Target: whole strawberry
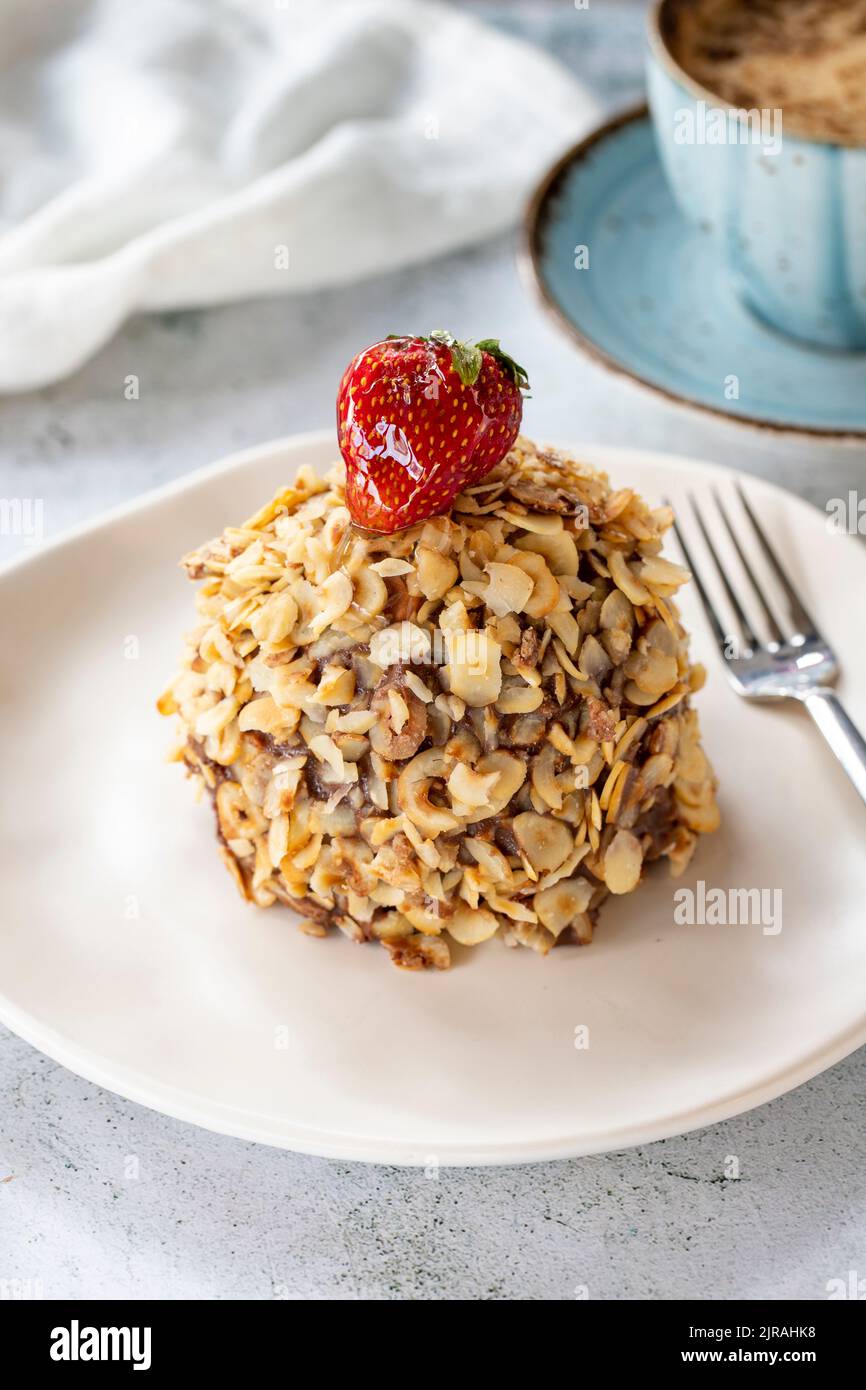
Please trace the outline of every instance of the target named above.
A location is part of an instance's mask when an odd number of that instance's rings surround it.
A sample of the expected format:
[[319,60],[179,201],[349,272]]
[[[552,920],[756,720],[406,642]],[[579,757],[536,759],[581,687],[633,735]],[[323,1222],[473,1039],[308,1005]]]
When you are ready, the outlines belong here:
[[483,478],[509,451],[519,431],[522,414],[522,392],[529,386],[525,371],[501,350],[497,339],[470,344],[458,342],[448,333],[437,331],[426,337],[391,337],[366,349],[353,359],[343,377],[337,397],[338,437],[347,472],[347,502],[354,523],[363,528],[384,533],[393,532],[445,511],[459,492]]

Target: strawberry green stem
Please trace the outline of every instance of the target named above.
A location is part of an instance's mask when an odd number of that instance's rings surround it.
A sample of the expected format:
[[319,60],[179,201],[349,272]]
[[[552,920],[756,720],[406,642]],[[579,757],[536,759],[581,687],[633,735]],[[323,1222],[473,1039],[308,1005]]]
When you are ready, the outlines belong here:
[[494,358],[511,377],[522,392],[530,387],[527,372],[519,364],[502,349],[498,339],[483,339],[474,344],[461,341],[445,330],[434,330],[429,335],[429,340],[450,348],[454,367],[464,385],[474,385],[480,373],[485,352]]

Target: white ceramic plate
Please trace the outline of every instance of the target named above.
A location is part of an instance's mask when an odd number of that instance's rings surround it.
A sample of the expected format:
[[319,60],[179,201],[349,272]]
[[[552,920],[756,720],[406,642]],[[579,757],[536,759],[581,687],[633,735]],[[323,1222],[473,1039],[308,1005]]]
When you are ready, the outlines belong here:
[[[709,1124],[772,1098],[831,1065],[866,1040],[866,931],[863,920],[866,812],[802,711],[744,705],[728,690],[691,592],[681,605],[711,679],[699,698],[706,743],[721,777],[722,830],[704,841],[682,884],[783,889],[783,930],[766,936],[759,926],[676,926],[670,878],[657,870],[638,894],[608,904],[591,948],[561,948],[545,959],[493,943],[457,955],[450,973],[395,971],[382,949],[302,936],[284,910],[245,907],[217,858],[210,807],[196,804],[179,767],[163,760],[173,729],[155,713],[154,700],[177,664],[183,632],[193,621],[193,589],[176,566],[182,552],[255,510],[304,461],[323,466],[335,453],[330,434],[273,443],[205,470],[35,552],[0,576],[4,769],[0,850],[3,891],[0,1017],[13,1030],[76,1072],[145,1105],[218,1131],[316,1154],[399,1163],[506,1163],[622,1148]],[[750,479],[751,495],[845,664],[842,693],[854,717],[866,727],[866,651],[862,640],[866,555],[855,542],[829,533],[820,514],[794,497]],[[624,450],[586,448],[579,453],[654,500],[733,481],[722,469]],[[589,1048],[575,1048],[575,1029],[589,1027]]]

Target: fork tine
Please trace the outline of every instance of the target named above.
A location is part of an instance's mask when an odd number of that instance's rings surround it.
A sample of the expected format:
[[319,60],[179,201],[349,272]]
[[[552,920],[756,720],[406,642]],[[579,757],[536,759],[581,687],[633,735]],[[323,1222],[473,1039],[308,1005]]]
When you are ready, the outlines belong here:
[[[679,545],[693,579],[708,620],[724,657],[727,657],[728,641],[728,636],[724,631],[708,593],[702,581],[700,573],[697,567],[674,514],[673,527]],[[668,499],[664,499],[665,505],[673,509],[672,505]]]
[[761,645],[729,580],[704,521],[703,516],[692,494],[689,494],[689,501],[718,574],[741,629],[741,633],[746,646],[751,650],[755,650]]
[[714,488],[714,495],[720,514],[741,564],[764,614],[768,630],[773,641],[778,644],[782,644],[785,639],[747,558],[741,546],[718,492]]
[[766,558],[776,575],[788,601],[790,615],[795,625],[798,635],[818,635],[815,624],[790,581],[779,560],[758,522],[750,505],[741,484],[737,483],[737,488],[741,501],[753,527]]

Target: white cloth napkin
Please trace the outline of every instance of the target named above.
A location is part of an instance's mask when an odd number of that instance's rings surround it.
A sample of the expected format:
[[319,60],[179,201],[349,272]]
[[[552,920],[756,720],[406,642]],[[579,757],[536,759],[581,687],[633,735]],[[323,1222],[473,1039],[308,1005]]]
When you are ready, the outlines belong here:
[[547,162],[586,127],[595,112],[587,93],[554,60],[444,4],[405,0],[0,0],[0,391],[36,388],[70,372],[101,346],[131,312],[213,304],[250,296],[311,290],[417,262],[492,234],[509,225]]

